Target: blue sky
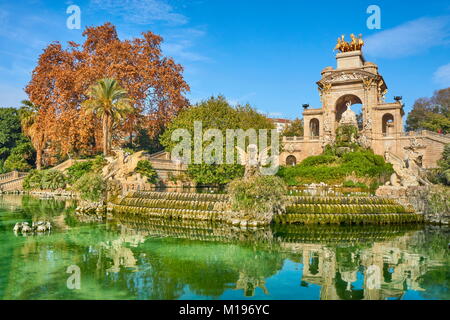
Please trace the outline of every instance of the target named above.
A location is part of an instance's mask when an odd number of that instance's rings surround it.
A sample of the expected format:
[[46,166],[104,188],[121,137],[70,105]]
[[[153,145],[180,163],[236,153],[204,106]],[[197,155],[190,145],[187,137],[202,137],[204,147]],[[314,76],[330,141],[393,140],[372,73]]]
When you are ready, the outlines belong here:
[[[407,113],[417,98],[432,95],[433,91],[450,86],[450,4],[449,0],[409,1],[374,1],[230,0],[146,0],[8,1],[0,0],[0,107],[17,106],[26,96],[23,92],[40,53],[51,41],[83,41],[81,34],[85,26],[99,25],[109,21],[116,25],[120,38],[131,38],[148,29],[164,37],[163,51],[185,67],[185,78],[191,88],[188,98],[194,103],[212,95],[223,94],[233,103],[248,103],[272,117],[294,118],[301,115],[301,104],[308,103],[314,107],[321,107],[316,84],[324,67],[336,65],[333,50],[337,36],[362,33],[367,43],[364,52],[366,59],[377,64],[389,87],[388,102],[395,95],[403,95]],[[71,3],[81,7],[81,30],[68,30],[66,9]],[[368,6],[375,4],[381,8],[381,30],[368,30],[366,23]]]

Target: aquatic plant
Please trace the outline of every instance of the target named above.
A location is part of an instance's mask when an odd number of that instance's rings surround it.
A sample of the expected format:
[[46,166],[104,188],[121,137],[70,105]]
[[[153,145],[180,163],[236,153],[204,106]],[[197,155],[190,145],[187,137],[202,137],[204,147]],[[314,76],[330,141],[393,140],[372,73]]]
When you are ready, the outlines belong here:
[[252,219],[259,221],[271,222],[273,214],[284,211],[285,203],[285,195],[287,191],[287,187],[283,180],[274,176],[254,176],[249,178],[236,180],[230,183],[228,190],[232,209],[238,212],[242,212]]

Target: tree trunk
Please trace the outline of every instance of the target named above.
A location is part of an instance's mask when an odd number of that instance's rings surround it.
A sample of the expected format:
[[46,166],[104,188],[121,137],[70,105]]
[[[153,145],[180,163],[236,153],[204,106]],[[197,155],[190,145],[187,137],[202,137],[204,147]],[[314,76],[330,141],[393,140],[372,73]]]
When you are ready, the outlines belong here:
[[103,117],[102,126],[104,127],[102,128],[103,134],[103,153],[105,157],[109,155],[109,126],[108,128],[109,122],[109,115],[105,114]]
[[42,153],[43,153],[42,149],[38,149],[37,151],[36,149],[36,168],[37,170],[41,170],[42,166]]

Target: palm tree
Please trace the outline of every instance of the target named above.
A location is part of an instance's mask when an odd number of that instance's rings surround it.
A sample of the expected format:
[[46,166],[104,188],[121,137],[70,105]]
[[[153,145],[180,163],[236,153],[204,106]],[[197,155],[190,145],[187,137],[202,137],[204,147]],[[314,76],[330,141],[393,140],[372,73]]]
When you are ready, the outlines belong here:
[[102,119],[103,145],[103,151],[105,156],[109,156],[111,149],[111,142],[112,138],[111,131],[114,123],[122,119],[126,115],[132,111],[131,101],[127,96],[127,91],[121,87],[115,79],[105,78],[97,81],[97,84],[91,86],[87,93],[88,99],[82,103],[87,113],[93,113]]
[[32,144],[36,151],[36,167],[39,171],[42,166],[42,158],[43,152],[45,145],[46,137],[45,130],[39,127],[39,106],[34,104],[28,100],[23,100],[21,108],[19,110],[19,114],[21,122],[22,129],[25,135],[27,135],[31,140]]

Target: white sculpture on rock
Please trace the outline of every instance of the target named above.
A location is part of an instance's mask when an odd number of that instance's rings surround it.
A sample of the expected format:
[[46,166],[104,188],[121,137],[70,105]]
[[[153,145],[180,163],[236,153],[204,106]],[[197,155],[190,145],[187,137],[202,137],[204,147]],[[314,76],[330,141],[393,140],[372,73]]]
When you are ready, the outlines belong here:
[[358,127],[357,126],[357,117],[355,112],[351,110],[351,106],[352,104],[350,101],[346,103],[346,107],[347,107],[346,111],[342,114],[341,119],[339,123],[340,126],[345,125],[350,125]]

